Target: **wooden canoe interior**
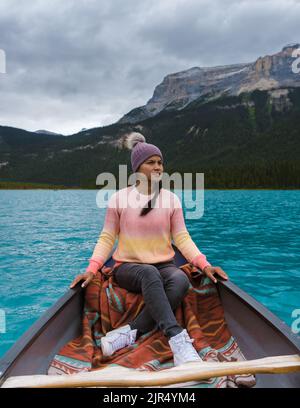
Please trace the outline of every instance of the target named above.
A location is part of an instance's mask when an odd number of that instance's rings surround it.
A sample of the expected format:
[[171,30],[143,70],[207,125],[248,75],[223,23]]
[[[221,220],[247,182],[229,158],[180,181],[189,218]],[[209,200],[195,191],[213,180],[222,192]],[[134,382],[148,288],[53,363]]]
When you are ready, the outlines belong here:
[[[75,289],[70,290],[51,307],[7,352],[0,361],[0,385],[7,377],[21,375],[46,374],[49,365],[53,357],[64,344],[80,334],[81,318],[83,306],[83,291],[78,284]],[[290,329],[267,309],[244,292],[230,281],[226,282],[219,281],[217,285],[223,304],[227,323],[234,337],[237,341],[246,359],[254,359],[272,356],[295,354],[300,354],[300,339],[291,333]],[[300,388],[300,372],[287,374],[257,374],[257,387]],[[187,262],[174,246],[176,265],[182,265]],[[111,258],[105,265],[110,266],[113,262]]]

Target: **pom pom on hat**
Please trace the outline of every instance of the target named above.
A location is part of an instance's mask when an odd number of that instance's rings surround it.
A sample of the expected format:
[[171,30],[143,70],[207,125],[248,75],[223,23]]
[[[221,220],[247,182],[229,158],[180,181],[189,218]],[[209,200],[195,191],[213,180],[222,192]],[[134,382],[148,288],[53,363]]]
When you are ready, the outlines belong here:
[[131,132],[125,136],[123,142],[123,146],[131,150],[135,147],[137,143],[142,142],[144,142],[145,144],[146,140],[145,138],[141,133],[137,132]]

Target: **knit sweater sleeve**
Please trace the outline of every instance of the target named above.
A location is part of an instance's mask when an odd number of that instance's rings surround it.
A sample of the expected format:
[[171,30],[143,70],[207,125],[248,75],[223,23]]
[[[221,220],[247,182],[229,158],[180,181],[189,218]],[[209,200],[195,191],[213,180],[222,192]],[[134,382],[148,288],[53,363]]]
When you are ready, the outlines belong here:
[[212,266],[207,260],[205,255],[199,250],[188,232],[185,224],[183,212],[180,200],[174,193],[175,199],[175,203],[173,211],[172,209],[171,222],[171,233],[174,243],[176,246],[187,260],[187,261],[191,263],[202,270],[207,266]]
[[104,221],[104,225],[94,249],[92,256],[89,260],[89,264],[87,268],[86,267],[86,272],[92,272],[95,274],[104,264],[110,254],[113,247],[116,239],[119,233],[120,222],[119,217],[118,206],[117,193],[113,193],[109,200]]

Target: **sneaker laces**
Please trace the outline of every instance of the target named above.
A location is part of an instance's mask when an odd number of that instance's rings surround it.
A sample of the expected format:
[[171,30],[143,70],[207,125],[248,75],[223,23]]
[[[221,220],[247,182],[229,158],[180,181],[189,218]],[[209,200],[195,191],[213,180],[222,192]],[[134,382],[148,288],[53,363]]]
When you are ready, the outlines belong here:
[[179,345],[184,343],[183,342],[183,341],[191,343],[193,343],[195,339],[188,337],[190,336],[186,333],[182,333],[182,336],[180,337],[175,336],[172,338],[172,342],[173,342]]
[[194,357],[199,357],[199,356],[195,348],[193,347],[186,347],[186,343],[193,343],[195,339],[189,337],[187,333],[185,333],[183,338],[173,339],[174,343],[176,343],[176,347],[178,348],[178,352],[183,355],[183,356],[186,360],[191,354],[192,353]]
[[116,348],[122,348],[127,345],[132,344],[135,342],[134,330],[130,330],[132,331],[126,333],[122,332],[118,332],[118,336],[111,336],[114,338],[110,339],[109,340],[109,341],[115,349]]

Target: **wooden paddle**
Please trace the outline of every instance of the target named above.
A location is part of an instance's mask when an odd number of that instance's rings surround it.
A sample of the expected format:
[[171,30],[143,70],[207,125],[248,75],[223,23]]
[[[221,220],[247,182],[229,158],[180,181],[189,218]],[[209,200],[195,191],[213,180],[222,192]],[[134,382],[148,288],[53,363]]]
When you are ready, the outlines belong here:
[[13,388],[17,387],[28,388],[60,388],[83,387],[136,387],[174,385],[179,383],[206,379],[216,377],[231,375],[265,373],[270,374],[295,372],[300,370],[300,355],[287,355],[285,356],[276,356],[253,360],[232,362],[189,362],[176,367],[155,372],[146,371],[123,367],[110,367],[90,372],[86,372],[69,375],[33,375],[10,377],[2,384],[2,388]]

